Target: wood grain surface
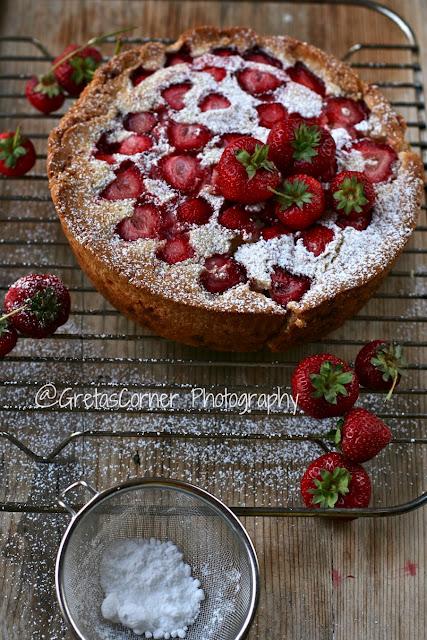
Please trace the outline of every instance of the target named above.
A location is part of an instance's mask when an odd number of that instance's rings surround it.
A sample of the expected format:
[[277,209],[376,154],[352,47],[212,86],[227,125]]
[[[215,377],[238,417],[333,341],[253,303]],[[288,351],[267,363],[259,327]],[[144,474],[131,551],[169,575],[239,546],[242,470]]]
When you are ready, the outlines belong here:
[[[41,455],[72,432],[88,429],[150,429],[152,414],[108,418],[98,413],[36,411],[31,407],[35,388],[49,379],[84,388],[89,382],[172,388],[174,384],[226,386],[240,389],[289,383],[291,365],[300,355],[319,350],[337,349],[338,355],[354,359],[358,344],[373,337],[398,338],[406,343],[410,367],[409,378],[389,407],[378,410],[393,414],[391,421],[395,435],[425,435],[425,424],[419,419],[424,407],[426,349],[425,316],[424,254],[426,230],[422,226],[379,293],[358,316],[320,345],[309,345],[278,357],[206,354],[154,338],[117,314],[96,294],[78,269],[57,224],[44,179],[46,134],[55,121],[32,116],[25,119],[25,129],[35,135],[39,157],[33,180],[2,182],[0,262],[2,288],[27,271],[21,264],[50,266],[73,287],[74,314],[65,332],[42,344],[27,340],[21,341],[15,355],[0,364],[2,420],[0,428],[8,428]],[[249,640],[424,640],[426,636],[426,557],[427,513],[425,509],[397,518],[367,519],[338,524],[306,518],[244,518],[245,523],[260,559],[262,595]],[[342,56],[354,42],[405,43],[404,37],[389,20],[360,7],[328,5],[309,6],[302,3],[97,0],[3,0],[0,5],[0,35],[36,36],[54,54],[70,42],[82,42],[93,35],[136,24],[135,36],[172,37],[196,24],[248,25],[264,33],[290,33]],[[59,490],[83,476],[101,489],[134,475],[175,475],[202,485],[234,505],[298,504],[297,488],[290,489],[273,467],[282,457],[293,483],[298,465],[283,443],[272,444],[257,458],[261,471],[250,468],[249,449],[257,450],[257,441],[246,442],[244,456],[225,465],[220,456],[208,460],[203,448],[215,442],[208,435],[205,441],[195,440],[192,457],[175,454],[180,441],[160,440],[152,450],[142,438],[106,439],[77,438],[51,465],[35,463],[7,443],[0,441],[0,502],[52,504]],[[62,514],[0,513],[0,640],[70,640],[56,604],[53,582],[54,557],[68,519]],[[376,504],[395,504],[412,498],[425,489],[426,448],[392,447],[371,470],[375,478]],[[427,72],[427,9],[425,0],[397,0],[384,3],[402,14],[413,25],[421,46],[421,59]],[[23,81],[1,79],[0,113],[3,127],[16,126],[17,117],[3,118],[5,112],[30,113],[25,101],[3,95],[22,92]],[[412,62],[410,51],[362,52],[357,60]],[[11,59],[4,62],[0,74],[32,73],[46,64]],[[35,55],[28,43],[14,44],[0,42],[0,52],[12,55]],[[206,425],[241,424],[244,431],[246,421],[235,414],[208,417]],[[412,71],[390,70],[386,80],[412,81]],[[171,428],[191,419],[184,413],[163,418]],[[261,433],[267,417],[259,414],[250,424]],[[360,71],[369,81],[378,81],[378,71]],[[404,114],[408,121],[417,119],[419,112],[408,107]],[[8,197],[18,193],[29,199],[19,203]],[[409,135],[415,142],[419,131],[409,128]],[[95,361],[98,356],[112,359],[113,363]],[[123,335],[123,339],[108,339],[112,335]],[[410,89],[404,99],[414,99]],[[26,219],[17,224],[16,215]],[[170,364],[171,359],[187,365]]]

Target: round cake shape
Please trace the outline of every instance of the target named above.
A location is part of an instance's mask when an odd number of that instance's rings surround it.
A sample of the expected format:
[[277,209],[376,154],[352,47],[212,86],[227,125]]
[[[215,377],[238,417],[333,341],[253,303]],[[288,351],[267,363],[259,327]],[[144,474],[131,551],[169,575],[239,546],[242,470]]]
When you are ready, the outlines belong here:
[[[65,234],[81,266],[97,288],[118,310],[160,335],[189,344],[223,350],[245,351],[262,349],[281,350],[299,342],[320,338],[357,312],[384,279],[415,228],[422,190],[422,165],[419,157],[411,152],[404,138],[405,124],[375,87],[368,86],[346,65],[314,47],[285,36],[262,37],[247,29],[222,30],[206,27],[187,32],[170,48],[154,42],[123,52],[105,64],[49,137],[48,168],[50,190]],[[262,152],[269,145],[259,169],[271,178],[271,156],[284,119],[319,133],[333,145],[336,166],[329,176],[322,168],[316,178],[322,185],[328,206],[316,224],[299,230],[287,228],[278,217],[273,191],[259,191],[249,177],[242,200],[220,184],[217,171],[225,150],[236,148],[235,154]],[[376,203],[367,216],[342,217],[328,190],[336,171],[364,172],[373,182]],[[300,170],[283,162],[280,153],[275,157],[284,181]]]

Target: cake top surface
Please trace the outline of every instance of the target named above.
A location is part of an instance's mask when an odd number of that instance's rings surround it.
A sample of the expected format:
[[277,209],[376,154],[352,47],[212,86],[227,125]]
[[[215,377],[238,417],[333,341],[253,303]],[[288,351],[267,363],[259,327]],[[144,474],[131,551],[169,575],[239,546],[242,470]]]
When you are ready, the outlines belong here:
[[[279,42],[273,53],[268,47],[246,51],[210,48],[193,57],[188,47],[169,55],[166,66],[154,71],[147,64],[125,69],[114,81],[114,90],[102,113],[70,128],[67,141],[74,151],[62,175],[61,190],[66,185],[66,195],[58,198],[57,207],[77,241],[89,247],[108,264],[134,284],[179,301],[218,310],[282,313],[310,308],[346,289],[360,285],[388,266],[404,246],[415,224],[420,185],[416,167],[405,147],[395,149],[389,143],[387,119],[397,117],[381,103],[381,117],[375,103],[368,106],[360,82],[360,94],[349,97],[336,81],[318,68],[315,75],[304,62],[293,60]],[[248,177],[243,202],[229,197],[220,184],[224,150],[235,146],[234,156],[245,150],[241,138],[254,139],[259,148],[268,145],[270,155],[272,135],[279,122],[294,120],[299,131],[325,136],[333,146],[332,170],[318,172],[314,177],[321,186],[325,203],[320,216],[311,225],[287,227],[287,214],[274,191],[261,201],[249,201],[256,183]],[[368,211],[345,214],[334,205],[333,180],[343,171],[362,173],[372,182],[373,204]],[[280,184],[273,190],[289,189],[299,165],[280,164]],[[270,176],[276,168],[259,170]],[[314,156],[321,156],[321,146],[315,147]]]

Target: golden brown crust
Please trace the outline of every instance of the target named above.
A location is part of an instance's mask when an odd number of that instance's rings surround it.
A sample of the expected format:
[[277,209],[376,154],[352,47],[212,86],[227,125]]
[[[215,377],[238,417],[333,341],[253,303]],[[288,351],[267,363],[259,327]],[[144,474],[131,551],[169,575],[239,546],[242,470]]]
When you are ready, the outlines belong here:
[[[289,37],[263,37],[246,28],[218,29],[211,27],[203,27],[186,32],[170,47],[157,43],[149,43],[127,51],[115,57],[97,71],[93,80],[50,135],[48,151],[48,174],[51,193],[66,236],[82,268],[92,280],[95,286],[117,308],[125,314],[163,336],[197,346],[201,345],[220,350],[248,351],[264,348],[277,351],[299,342],[316,339],[339,326],[349,317],[358,311],[382,282],[402,249],[390,255],[389,261],[372,276],[361,278],[353,287],[344,289],[333,298],[305,308],[295,303],[286,315],[270,311],[244,313],[240,310],[217,310],[206,308],[201,304],[185,304],[155,292],[149,287],[151,265],[146,266],[146,278],[134,283],[120,273],[92,247],[77,239],[72,229],[74,221],[70,203],[73,197],[79,205],[79,193],[70,193],[70,168],[78,135],[84,135],[86,122],[105,119],[120,84],[121,75],[141,66],[152,69],[162,68],[166,54],[187,46],[195,57],[217,47],[235,46],[240,52],[253,47],[259,47],[291,63],[300,59],[327,83],[350,97],[363,99],[381,124],[377,137],[388,142],[398,152],[404,169],[414,177],[423,178],[423,168],[420,158],[409,150],[405,138],[405,126],[401,118],[395,114],[378,89],[363,83],[350,67],[317,48]],[[414,228],[416,221],[416,212],[406,221],[408,226]]]

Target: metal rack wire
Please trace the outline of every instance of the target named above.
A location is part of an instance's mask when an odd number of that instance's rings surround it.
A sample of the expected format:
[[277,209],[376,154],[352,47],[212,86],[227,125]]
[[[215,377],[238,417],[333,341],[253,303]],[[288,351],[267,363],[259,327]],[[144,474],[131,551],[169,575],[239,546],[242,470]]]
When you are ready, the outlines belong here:
[[[197,351],[167,342],[127,322],[95,292],[78,268],[60,231],[47,188],[43,163],[46,157],[44,148],[49,129],[61,114],[53,114],[47,118],[26,109],[18,113],[5,109],[0,112],[0,121],[32,123],[26,132],[39,144],[38,163],[35,170],[18,181],[2,182],[0,225],[2,229],[0,244],[1,292],[5,291],[9,283],[26,272],[52,270],[65,278],[73,295],[74,310],[70,328],[65,328],[43,344],[23,339],[21,347],[1,363],[0,396],[2,400],[0,442],[40,465],[63,464],[70,460],[69,450],[75,460],[89,442],[155,442],[172,448],[179,441],[228,443],[231,449],[235,444],[278,446],[301,442],[311,443],[319,452],[329,450],[320,437],[297,433],[290,426],[300,418],[277,412],[268,417],[262,410],[250,413],[256,426],[248,431],[239,427],[241,416],[189,405],[185,395],[194,383],[205,380],[210,391],[222,389],[224,379],[236,391],[252,386],[261,391],[287,377],[298,358],[298,350],[284,355],[226,355]],[[391,406],[380,405],[379,413],[393,422],[409,421],[414,430],[398,431],[393,442],[396,447],[415,451],[413,464],[423,458],[418,452],[427,445],[425,430],[426,409],[425,374],[427,366],[423,358],[427,344],[423,331],[427,318],[423,303],[427,297],[417,284],[425,282],[423,235],[427,230],[423,220],[416,232],[416,241],[407,248],[403,259],[390,274],[389,283],[353,321],[367,333],[385,325],[393,338],[399,331],[410,354],[409,372],[417,384],[399,389]],[[381,12],[400,28],[407,43],[354,44],[344,58],[362,72],[381,74],[375,83],[391,94],[392,105],[406,112],[412,146],[425,156],[427,148],[424,98],[418,46],[410,26],[392,12],[366,0],[363,5]],[[93,390],[95,383],[112,392],[123,384],[131,390],[176,392],[180,400],[174,411],[142,409],[131,415],[124,411],[116,413],[126,426],[118,428],[111,426],[111,412],[74,410],[71,415],[67,408],[53,407],[41,409],[32,404],[34,393],[52,375],[57,389]],[[30,37],[0,38],[0,46],[24,47],[23,54],[5,52],[0,55],[0,64],[14,67],[0,75],[0,99],[2,104],[22,98],[23,83],[30,75],[15,68],[19,65],[46,63],[52,59],[50,52],[38,41]],[[348,511],[303,510],[299,505],[265,504],[256,498],[253,506],[236,503],[232,508],[240,516],[348,516]],[[427,504],[427,497],[418,478],[416,496],[405,497],[398,505],[376,505],[370,509],[354,510],[354,515],[371,517],[401,514]],[[360,334],[346,329],[310,347],[312,351],[330,349],[353,354],[364,341]],[[0,511],[46,513],[60,512],[52,500],[0,500]],[[27,425],[33,420],[51,424],[64,418],[67,423],[58,437],[46,443],[46,438],[27,437]],[[277,423],[277,430],[264,428],[266,420]],[[404,72],[404,79],[388,79],[394,72]],[[148,39],[132,38],[125,41],[138,44]],[[139,452],[133,449],[133,463],[138,464]],[[391,62],[383,62],[384,51],[390,56]],[[191,428],[178,423],[192,420]],[[74,428],[83,422],[85,428]]]

